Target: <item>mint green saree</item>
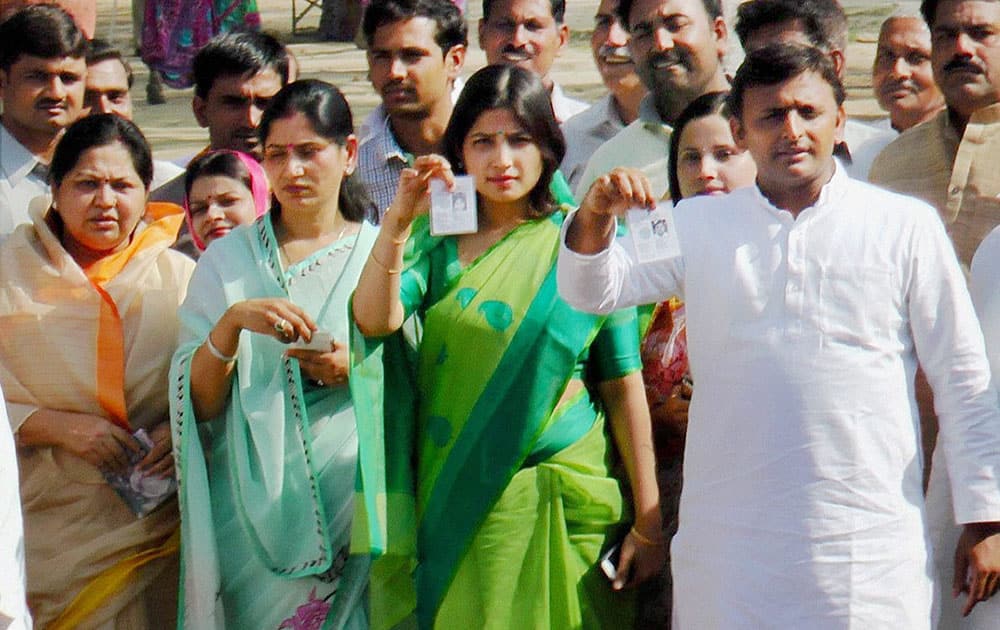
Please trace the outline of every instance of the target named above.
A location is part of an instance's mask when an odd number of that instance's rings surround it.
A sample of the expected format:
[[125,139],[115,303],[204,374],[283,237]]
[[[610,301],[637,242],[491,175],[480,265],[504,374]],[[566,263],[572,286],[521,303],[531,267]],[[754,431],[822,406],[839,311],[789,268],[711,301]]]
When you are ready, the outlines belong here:
[[349,555],[357,458],[357,429],[349,389],[319,386],[302,378],[296,361],[284,355],[287,346],[268,336],[242,331],[229,400],[223,416],[197,425],[190,400],[190,358],[228,307],[246,299],[267,297],[288,298],[311,315],[322,331],[331,332],[336,342],[345,343],[349,335],[347,304],[378,230],[365,223],[359,234],[339,240],[286,270],[281,263],[269,214],[251,226],[242,227],[215,243],[201,256],[181,311],[181,342],[171,369],[171,414],[181,510],[182,581],[179,628],[233,628],[316,630],[323,628],[367,628],[368,555]]
[[415,604],[418,624],[424,628],[564,628],[621,626],[632,623],[630,597],[613,593],[597,566],[600,551],[609,543],[626,514],[619,485],[609,472],[610,449],[600,406],[585,389],[559,402],[571,379],[585,379],[590,385],[639,370],[637,323],[632,309],[605,318],[576,312],[558,297],[555,284],[555,263],[561,214],[552,217],[523,224],[466,267],[460,267],[454,238],[431,238],[424,223],[415,226],[401,288],[403,305],[422,322],[423,335],[415,356],[406,357],[406,347],[390,336],[380,348],[377,340],[358,340],[354,345],[361,454],[361,477],[368,543],[379,558],[373,570],[372,625],[389,626],[405,618]]

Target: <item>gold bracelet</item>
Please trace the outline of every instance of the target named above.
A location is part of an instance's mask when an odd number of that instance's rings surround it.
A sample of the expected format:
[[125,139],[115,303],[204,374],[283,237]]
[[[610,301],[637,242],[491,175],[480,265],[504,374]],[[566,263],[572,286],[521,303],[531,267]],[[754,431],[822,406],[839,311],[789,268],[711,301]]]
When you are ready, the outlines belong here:
[[398,268],[394,269],[391,268],[380,260],[378,258],[375,253],[374,248],[370,253],[369,258],[379,266],[383,268],[387,274],[392,275],[401,273],[402,269],[402,265]]
[[663,547],[667,542],[663,539],[656,541],[646,537],[638,532],[633,525],[630,531],[634,538],[642,545],[650,547]]

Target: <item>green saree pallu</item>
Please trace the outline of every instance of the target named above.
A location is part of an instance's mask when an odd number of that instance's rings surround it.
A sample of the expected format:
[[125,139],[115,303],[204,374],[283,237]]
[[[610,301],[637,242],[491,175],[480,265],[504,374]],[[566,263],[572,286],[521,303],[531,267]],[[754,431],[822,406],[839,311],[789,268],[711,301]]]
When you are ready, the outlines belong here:
[[626,514],[618,481],[609,474],[609,444],[601,411],[586,388],[561,400],[571,378],[596,382],[617,378],[639,369],[637,324],[634,309],[603,317],[577,312],[557,297],[554,266],[562,214],[522,224],[464,269],[458,261],[456,239],[430,237],[423,222],[414,227],[401,288],[402,303],[422,324],[422,337],[415,352],[396,335],[380,341],[354,337],[355,397],[359,408],[360,484],[363,528],[356,528],[355,545],[368,545],[376,556],[371,593],[373,627],[392,627],[415,609],[419,628],[609,627],[632,623],[630,596],[614,593],[596,563]]
[[198,424],[191,403],[191,357],[229,306],[253,298],[283,298],[299,306],[339,343],[346,343],[349,334],[348,301],[378,230],[366,223],[358,234],[341,239],[288,268],[282,266],[269,214],[252,225],[239,228],[207,249],[198,264],[181,311],[182,339],[171,369],[171,415],[182,519],[180,628],[362,629],[367,627],[366,593],[370,560],[368,554],[349,555],[357,456],[357,437],[353,403],[348,389],[322,386],[304,379],[295,360],[285,355],[288,346],[267,335],[242,331],[234,367],[234,375],[225,412],[216,419]]

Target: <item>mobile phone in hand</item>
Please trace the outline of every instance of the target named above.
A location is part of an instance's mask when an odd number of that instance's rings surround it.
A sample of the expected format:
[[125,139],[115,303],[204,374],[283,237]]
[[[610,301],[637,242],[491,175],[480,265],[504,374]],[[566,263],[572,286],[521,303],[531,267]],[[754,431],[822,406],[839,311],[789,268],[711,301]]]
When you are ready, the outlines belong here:
[[620,559],[621,547],[621,543],[616,543],[601,556],[599,563],[600,568],[610,581],[614,581],[617,576],[617,567]]

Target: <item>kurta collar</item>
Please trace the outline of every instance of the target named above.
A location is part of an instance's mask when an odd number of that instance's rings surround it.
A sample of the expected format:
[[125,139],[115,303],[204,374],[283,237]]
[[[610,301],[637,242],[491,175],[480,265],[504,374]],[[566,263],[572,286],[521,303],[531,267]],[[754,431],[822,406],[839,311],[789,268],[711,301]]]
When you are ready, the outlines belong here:
[[[846,192],[848,183],[850,179],[844,167],[838,159],[834,158],[835,168],[830,180],[822,187],[817,202],[799,212],[798,218],[826,212],[837,204]],[[792,219],[792,214],[787,210],[775,207],[760,189],[756,183],[753,187],[754,195],[761,207],[780,218]]]

